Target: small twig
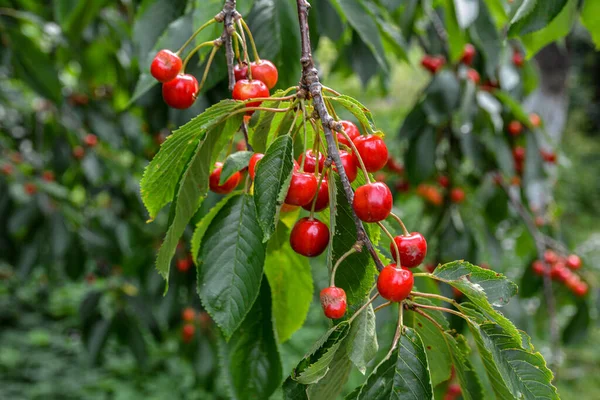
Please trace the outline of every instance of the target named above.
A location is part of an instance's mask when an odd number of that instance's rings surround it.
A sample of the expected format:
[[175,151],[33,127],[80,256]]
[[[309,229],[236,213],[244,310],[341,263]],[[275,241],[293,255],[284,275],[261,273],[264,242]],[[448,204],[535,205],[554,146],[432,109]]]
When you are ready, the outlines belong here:
[[348,322],[350,323],[368,307],[379,295],[378,293],[373,296],[362,306],[349,318]]
[[402,334],[403,328],[403,310],[404,308],[402,303],[399,303],[398,306],[399,310],[398,311],[398,322],[395,334],[393,340],[392,345],[384,360],[389,358],[393,352],[395,348],[396,348]]
[[411,295],[413,296],[427,298],[431,298],[443,301],[451,304],[458,307],[458,303],[453,299],[444,296],[431,293],[424,293],[415,291],[411,291]]
[[383,222],[376,222],[379,226],[390,239],[395,253],[396,259],[395,257],[397,267],[401,268],[400,261],[400,254],[398,246],[393,236],[382,223]]
[[234,86],[236,81],[234,71],[234,56],[235,58],[232,42],[232,36],[235,31],[234,23],[233,22],[234,16],[239,15],[236,10],[236,0],[225,0],[223,11],[220,13],[224,23],[224,28],[222,37],[225,43],[226,59],[227,63],[229,86],[229,91],[233,91]]
[[458,311],[443,307],[426,305],[421,304],[413,302],[410,303],[411,306],[440,311],[450,313],[458,316],[470,322],[471,322],[469,318],[464,314]]
[[341,263],[343,261],[348,257],[353,254],[357,251],[356,246],[355,244],[353,247],[352,247],[338,259],[332,270],[330,281],[330,286],[335,286],[335,276],[337,269]]
[[382,304],[378,306],[374,309],[374,312],[376,312],[382,309],[391,305],[393,303],[390,301],[387,302]]
[[192,35],[181,47],[177,52],[176,54],[180,55],[182,52],[197,35],[203,30],[207,27],[216,22],[218,21],[215,17],[204,24],[195,31]]
[[390,215],[393,218],[399,223],[403,231],[404,236],[410,236],[410,234],[405,225],[400,217],[392,212]]
[[249,141],[249,137],[248,132],[247,125],[245,121],[243,121],[241,125],[241,129],[244,136],[244,138],[246,145],[246,149],[249,151],[253,152],[253,148],[250,143]]

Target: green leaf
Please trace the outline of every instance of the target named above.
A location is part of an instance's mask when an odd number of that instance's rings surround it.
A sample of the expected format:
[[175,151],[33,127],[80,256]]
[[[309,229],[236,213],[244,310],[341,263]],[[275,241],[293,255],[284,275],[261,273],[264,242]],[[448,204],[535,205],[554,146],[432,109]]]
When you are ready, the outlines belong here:
[[389,69],[377,24],[372,13],[362,0],[332,0],[336,3],[338,10],[343,10],[343,14],[347,18],[349,23],[358,34],[362,40],[371,51],[375,59],[384,72],[388,72]]
[[421,2],[418,0],[407,0],[403,10],[400,16],[400,27],[404,36],[408,42],[412,37],[414,33],[414,25],[416,20],[417,14],[421,6]]
[[600,2],[593,0],[585,0],[582,7],[580,12],[582,24],[587,28],[596,46],[596,50],[600,49],[600,19],[596,17],[600,14]]
[[308,396],[307,391],[308,386],[302,384],[296,381],[290,376],[286,380],[283,384],[282,388],[283,390],[283,396],[284,400],[309,400]]
[[571,318],[564,329],[562,335],[563,342],[568,345],[579,343],[584,339],[589,329],[591,324],[590,307],[585,299],[583,299],[578,301],[577,305],[577,311]]
[[[483,0],[489,10],[491,15],[495,21],[494,25],[498,30],[508,23],[509,18],[504,7],[504,3],[496,0]],[[481,3],[480,8],[481,10]]]
[[209,212],[200,219],[196,225],[192,238],[191,243],[191,254],[195,264],[198,265],[198,254],[202,240],[206,231],[216,215],[223,207],[229,200],[232,197],[241,194],[237,191],[231,193],[220,200],[215,206],[211,208]]
[[[307,258],[299,255],[291,249],[286,229],[286,242],[278,249],[267,253],[265,265],[265,273],[269,281],[273,303],[273,316],[278,339],[282,343],[286,341],[303,325],[309,310],[313,295],[313,284],[310,265]],[[284,227],[280,225],[281,230]]]
[[400,129],[399,138],[404,139],[412,139],[423,132],[427,126],[427,115],[424,110],[421,103],[417,103],[413,108],[408,114],[404,120],[403,124]]
[[370,304],[356,319],[353,323],[347,341],[347,351],[348,357],[364,376],[368,364],[375,356],[379,348],[376,330],[376,319],[373,307]]
[[523,0],[510,22],[508,33],[508,37],[514,37],[537,31],[549,25],[565,6],[569,0]]
[[220,185],[224,184],[234,173],[240,171],[248,166],[249,161],[253,154],[253,152],[247,151],[240,151],[230,155],[230,156],[225,159],[222,169],[220,179]]
[[435,76],[429,85],[424,91],[425,97],[422,103],[423,110],[430,124],[434,126],[439,126],[450,120],[452,116],[458,108],[461,96],[460,84],[455,74],[448,70],[444,70]]
[[406,172],[411,183],[417,185],[431,177],[436,172],[435,161],[435,156],[436,143],[435,132],[432,127],[426,126],[424,130],[417,136],[410,140],[407,152],[406,151],[405,162]]
[[458,61],[461,58],[465,45],[467,41],[465,33],[459,24],[453,0],[444,0],[445,10],[444,12],[446,29],[448,37],[448,42],[450,59],[453,63]]
[[217,214],[207,229],[199,254],[200,262],[198,284],[198,292],[205,308],[220,328],[226,339],[230,338],[243,321],[258,296],[265,258],[266,246],[262,240],[262,232],[258,224],[252,197],[247,195],[238,195],[232,197]]
[[100,319],[95,322],[92,327],[87,341],[87,349],[89,354],[90,360],[92,364],[96,364],[99,360],[102,354],[102,351],[107,341],[112,325],[112,321],[107,319]]
[[162,145],[159,152],[146,168],[140,184],[142,199],[150,215],[151,220],[155,218],[159,210],[174,199],[179,179],[194,151],[198,149],[198,141],[205,136],[207,131],[221,124],[229,117],[231,113],[244,107],[242,103],[230,100],[224,100],[210,108],[177,130],[173,132]]
[[343,95],[335,97],[330,97],[329,100],[336,102],[340,104],[356,117],[363,127],[367,127],[373,130],[375,129],[375,125],[373,121],[373,117],[369,109],[357,100],[349,96]]
[[[249,139],[255,152],[264,153],[270,144],[276,136],[276,132],[286,133],[284,132],[282,123],[289,120],[289,126],[291,123],[293,116],[292,112],[276,112],[258,111],[258,121],[254,127],[249,133]],[[269,108],[284,109],[288,108],[290,104],[289,102],[276,101],[266,101],[261,104],[262,107]],[[284,95],[283,91],[277,91],[271,96],[276,97],[280,97]]]
[[383,361],[368,378],[365,384],[345,398],[350,399],[381,400],[388,399],[412,399],[417,400],[434,399],[428,362],[423,343],[418,334],[412,328],[405,328],[397,347],[388,358]]
[[256,167],[254,189],[255,193],[254,200],[258,217],[258,222],[260,227],[264,233],[264,240],[267,241],[275,230],[275,226],[279,214],[279,210],[285,199],[290,184],[293,165],[293,139],[289,134],[276,138]]
[[543,28],[525,35],[521,35],[521,40],[527,51],[527,57],[530,58],[534,56],[537,52],[550,43],[554,42],[566,36],[570,31],[576,19],[578,0],[568,0],[567,4],[562,9],[558,15],[546,26]]
[[483,389],[476,371],[472,365],[469,358],[470,350],[470,346],[462,335],[458,335],[456,338],[447,333],[443,333],[451,350],[450,354],[451,354],[454,368],[462,390],[462,395],[465,400],[478,400],[484,398]]
[[279,387],[282,377],[282,367],[272,323],[270,289],[266,280],[262,285],[259,296],[237,333],[231,339],[228,343],[224,343],[219,347],[223,368],[223,374],[227,383],[227,387],[233,398],[242,400],[247,399],[267,399]]
[[333,361],[335,354],[350,330],[350,326],[346,320],[332,328],[316,342],[311,350],[298,364],[292,374],[292,378],[298,382],[306,385],[316,383],[326,375],[329,369],[329,365]]
[[495,90],[494,94],[497,98],[503,105],[509,109],[516,119],[526,126],[531,129],[532,128],[528,113],[523,109],[522,105],[509,94],[507,92],[500,90]]
[[[310,399],[337,399],[349,378],[352,367],[352,363],[346,352],[340,350],[336,352],[335,356],[329,366],[329,370],[325,376],[316,383],[309,386],[307,392]],[[347,347],[351,339],[348,337],[342,342],[341,347]]]
[[[203,25],[219,13],[223,8],[224,3],[223,0],[194,0],[193,22],[192,26],[196,29]],[[191,50],[194,46],[209,41],[215,40],[222,34],[223,26],[221,23],[213,23],[211,26],[207,27],[198,34],[187,50]],[[201,61],[209,54],[205,51],[203,54],[199,54],[200,60]],[[184,44],[182,41],[177,48]]]
[[489,10],[484,2],[480,1],[479,7],[480,7],[477,18],[469,29],[470,37],[485,61],[485,70],[488,76],[494,76],[499,63],[502,49],[502,44],[500,36]]
[[456,14],[456,18],[461,29],[466,29],[473,24],[473,22],[477,19],[479,11],[479,0],[454,0],[454,6]]
[[197,211],[208,192],[210,171],[212,165],[213,151],[218,141],[227,140],[232,137],[238,128],[242,118],[242,114],[237,114],[224,122],[208,130],[204,138],[199,141],[196,149],[181,178],[176,198],[171,207],[173,218],[157,256],[156,267],[160,274],[168,281],[170,264],[178,243],[188,223]]

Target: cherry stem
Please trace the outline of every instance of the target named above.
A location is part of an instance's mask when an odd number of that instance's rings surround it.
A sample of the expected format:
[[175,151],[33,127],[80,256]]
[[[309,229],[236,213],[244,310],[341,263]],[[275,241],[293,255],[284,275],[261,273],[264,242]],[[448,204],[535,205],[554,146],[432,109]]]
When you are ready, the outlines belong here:
[[425,272],[421,272],[423,273],[414,273],[413,276],[416,277],[428,277],[434,279],[435,279],[432,274]]
[[[317,191],[312,201],[310,215],[310,219],[312,220],[314,215],[316,203],[321,186],[324,179],[325,170],[324,168],[319,178],[317,187]],[[318,169],[318,162],[317,160],[317,165],[315,169],[316,172]],[[307,155],[303,156],[306,157],[306,156]]]
[[469,322],[472,322],[466,315],[458,311],[443,307],[427,305],[419,304],[420,303],[411,302],[411,305],[417,307],[427,309],[436,310],[438,311],[450,313],[458,316],[464,319]]
[[391,240],[394,250],[396,257],[396,264],[398,268],[401,268],[400,260],[400,254],[399,249],[396,242],[395,241],[393,236],[387,229],[383,224],[382,222],[376,222],[379,226],[386,234]]
[[340,131],[348,141],[350,143],[350,147],[357,158],[359,162],[362,171],[368,184],[372,183],[371,182],[368,171],[367,170],[361,156],[360,155],[354,143],[347,133],[344,131],[343,127]]
[[238,36],[237,35],[233,35],[233,39],[234,47],[235,58],[238,60],[238,64],[242,65],[242,60],[240,59],[239,40]]
[[427,298],[431,298],[439,300],[458,306],[458,303],[453,299],[444,296],[431,293],[422,293],[424,292],[411,291],[411,295],[419,297]]
[[400,217],[392,212],[390,214],[400,225],[403,231],[404,236],[410,236],[410,234],[405,225]]
[[210,67],[214,59],[215,55],[219,48],[219,47],[215,46],[212,50],[207,61],[206,67],[205,68],[202,79],[199,85],[199,89],[198,91],[199,93],[202,89],[206,81]]
[[185,71],[187,65],[189,61],[193,56],[194,54],[198,52],[201,48],[209,46],[214,46],[213,51],[219,47],[216,43],[216,41],[207,41],[197,46],[193,49],[190,52],[185,58],[183,62],[182,68],[182,72]]
[[245,31],[247,32],[250,43],[252,47],[255,60],[256,61],[260,61],[260,59],[256,46],[252,33],[247,24],[243,18],[242,17],[239,21],[238,19],[238,24],[242,26]]
[[277,112],[284,112],[291,111],[291,109],[281,109],[269,108],[257,106],[258,107],[247,107],[231,112],[228,117],[242,112],[253,111],[258,111]]
[[241,127],[242,132],[244,136],[244,138],[246,145],[246,149],[249,151],[253,152],[253,148],[250,143],[249,140],[248,129],[247,125],[245,121],[243,121]]
[[400,339],[403,329],[403,308],[404,308],[402,303],[399,303],[398,306],[399,309],[398,314],[398,322],[395,334],[393,340],[392,345],[384,360],[387,360],[391,355],[395,349]]
[[387,302],[382,304],[374,308],[374,312],[376,312],[391,305],[393,303],[390,301]]
[[182,54],[181,53],[197,35],[204,29],[217,21],[214,17],[212,19],[208,21],[196,30],[192,35],[182,46],[176,53],[178,55]]
[[342,261],[343,261],[348,257],[353,254],[357,251],[355,247],[357,245],[353,245],[350,249],[339,258],[333,267],[330,282],[330,286],[334,287],[335,285],[335,278],[336,272],[338,268]]
[[[300,172],[304,172],[304,167],[306,159],[306,151],[308,144],[308,135],[306,125],[307,114],[305,105],[304,100],[301,100],[300,103],[303,114],[303,119],[302,121],[304,137],[304,143],[303,147],[304,151],[305,151],[303,156],[302,159],[300,167]],[[318,161],[317,163],[317,170],[318,168]]]
[[354,319],[368,307],[379,295],[378,293],[373,296],[362,306],[349,318],[348,322],[351,323],[352,323]]
[[245,37],[243,30],[241,31],[241,35],[236,31],[235,30],[234,33],[238,38],[242,45],[243,57],[244,62],[247,64],[247,74],[249,78],[249,80],[252,80],[252,74],[250,66],[250,62],[247,49],[247,45]]
[[337,96],[341,96],[341,94],[333,89],[329,87],[325,86],[323,86],[323,90],[331,93]]

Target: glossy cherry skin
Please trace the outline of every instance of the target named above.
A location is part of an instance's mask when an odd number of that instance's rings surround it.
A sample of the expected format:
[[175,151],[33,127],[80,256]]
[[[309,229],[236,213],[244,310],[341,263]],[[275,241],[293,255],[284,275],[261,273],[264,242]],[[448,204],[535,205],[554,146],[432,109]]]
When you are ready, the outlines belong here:
[[[422,263],[427,253],[427,243],[423,235],[417,232],[413,232],[408,236],[401,235],[395,237],[394,240],[398,248],[400,255],[400,266],[411,268],[416,267]],[[396,257],[395,249],[392,242],[390,245],[390,250],[393,258],[395,259]]]
[[[339,153],[341,161],[349,181],[352,182],[356,179],[358,171],[358,167],[352,154],[349,153],[343,150],[340,150]],[[337,171],[337,167],[334,165],[333,167],[334,171]]]
[[353,207],[358,218],[365,222],[378,222],[383,220],[388,217],[392,209],[393,204],[393,200],[391,192],[387,185],[381,182],[376,182],[361,186],[356,189],[353,201]]
[[557,253],[552,250],[549,249],[544,252],[544,257],[545,261],[549,264],[553,264],[557,262],[559,259],[559,257]]
[[264,156],[264,154],[260,153],[254,153],[251,157],[249,161],[248,170],[249,175],[252,180],[254,180],[256,171],[256,166],[259,160],[260,161]]
[[[317,163],[316,157],[312,150],[310,149],[305,152],[305,153],[300,155],[297,160],[298,164],[302,165],[302,160],[305,156],[306,158],[304,165],[304,171],[311,173],[315,172],[315,168]],[[319,162],[318,160],[319,167],[319,172],[322,172],[324,167],[325,158],[323,154],[319,152]]]
[[566,259],[566,264],[569,268],[573,270],[577,270],[581,268],[582,262],[579,256],[578,256],[574,254],[570,254]]
[[[233,99],[238,100],[245,100],[255,98],[260,98],[269,97],[269,90],[267,86],[262,81],[254,79],[254,80],[242,79],[237,81],[234,87],[232,94]],[[262,101],[253,102],[247,103],[246,107],[256,107],[261,105]]]
[[[353,122],[345,120],[340,121],[345,132],[350,138],[353,141],[356,137],[360,136],[360,132],[357,127]],[[350,147],[350,143],[342,133],[337,133],[338,142]]]
[[433,74],[435,74],[444,66],[446,62],[445,57],[441,56],[435,56],[425,55],[422,60],[421,63],[422,66]]
[[534,273],[535,274],[541,276],[543,276],[544,275],[546,271],[546,267],[544,266],[543,262],[539,260],[535,260],[532,264],[532,266],[531,266]]
[[586,295],[588,291],[589,287],[588,286],[585,282],[579,282],[579,283],[573,286],[572,291],[577,297],[582,297]]
[[84,141],[85,145],[92,148],[96,146],[98,142],[98,139],[96,135],[92,134],[88,134],[84,137]]
[[507,128],[509,133],[513,136],[517,136],[521,134],[523,130],[523,125],[518,121],[514,120],[509,123],[509,124]]
[[291,180],[287,195],[285,199],[285,203],[291,205],[304,206],[310,203],[317,192],[317,187],[318,183],[314,174],[295,171],[293,171]]
[[[317,212],[321,211],[328,207],[329,203],[329,195],[328,182],[326,178],[324,178],[321,183],[321,185],[318,190],[317,195],[316,193],[317,199],[315,205],[314,211]],[[304,210],[310,211],[312,206],[312,200],[302,208],[306,209]]]
[[164,49],[159,51],[152,61],[150,69],[152,76],[160,82],[164,83],[175,79],[181,70],[182,66],[182,60],[177,54],[167,49]]
[[323,289],[320,293],[320,299],[323,310],[326,317],[332,319],[337,319],[342,318],[345,314],[347,307],[347,303],[345,291],[341,288],[333,286]]
[[234,67],[234,73],[236,81],[242,80],[247,78],[247,73],[248,69],[247,65],[243,64],[236,64]]
[[304,217],[297,221],[290,234],[290,243],[293,250],[299,254],[308,257],[315,257],[321,254],[326,249],[329,242],[329,229],[324,223],[314,218]]
[[[357,136],[353,141],[353,142],[368,172],[375,172],[383,168],[387,162],[388,158],[388,150],[386,144],[379,136],[373,135]],[[355,162],[358,167],[360,165],[358,158],[354,153]]]
[[402,301],[408,297],[414,285],[414,280],[413,273],[407,269],[397,268],[397,264],[388,264],[380,273],[377,282],[377,288],[380,295],[389,301],[398,302]]
[[520,146],[516,146],[513,150],[513,157],[515,162],[519,163],[524,161],[526,152],[524,147]]
[[193,105],[199,90],[198,83],[195,77],[188,74],[179,75],[174,79],[163,84],[162,89],[163,99],[170,107],[178,109],[186,109]]
[[541,156],[544,161],[549,163],[552,164],[556,163],[557,157],[555,152],[542,149],[540,151]]
[[451,191],[450,195],[451,201],[458,204],[458,203],[462,203],[464,201],[466,196],[464,190],[461,188],[453,188]]
[[223,164],[219,162],[217,162],[213,171],[210,175],[209,180],[209,184],[210,190],[216,193],[221,194],[227,194],[233,191],[238,185],[241,179],[241,175],[239,171],[234,173],[223,185],[219,185]]
[[480,81],[480,74],[474,69],[469,69],[467,72],[467,79],[471,80],[475,85],[478,85]]
[[566,266],[564,262],[560,261],[552,265],[551,269],[550,270],[550,274],[551,278],[562,282],[566,282],[566,281],[572,274],[572,273]]
[[438,177],[438,182],[440,185],[441,186],[445,188],[448,188],[450,184],[450,180],[449,180],[448,176],[442,175]]
[[470,66],[471,65],[476,54],[476,50],[474,46],[470,43],[465,45],[461,59],[461,62],[466,65]]
[[278,71],[275,65],[271,61],[267,60],[260,60],[252,62],[250,66],[253,79],[256,79],[264,82],[268,89],[272,89],[276,84],[278,80]]

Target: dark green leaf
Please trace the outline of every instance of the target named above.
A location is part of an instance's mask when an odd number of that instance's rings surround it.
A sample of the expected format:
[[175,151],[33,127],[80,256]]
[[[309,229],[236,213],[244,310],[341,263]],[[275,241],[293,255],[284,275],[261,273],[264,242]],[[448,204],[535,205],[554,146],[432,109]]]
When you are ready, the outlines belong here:
[[224,184],[234,173],[240,171],[248,166],[249,161],[254,152],[248,151],[241,151],[234,153],[227,157],[224,162],[223,165],[220,178],[220,185]]
[[414,32],[414,24],[416,19],[417,13],[421,4],[420,0],[407,0],[404,7],[400,20],[400,27],[405,38],[409,42]]
[[377,340],[376,323],[376,319],[373,307],[370,304],[355,320],[351,327],[347,342],[347,354],[350,361],[359,369],[362,374],[365,374],[367,365],[375,356],[379,348]]
[[108,338],[111,328],[112,324],[111,320],[104,319],[100,319],[95,322],[91,329],[90,334],[88,340],[87,347],[90,359],[92,364],[96,364],[101,356],[102,350],[104,347]]
[[581,343],[581,341],[587,334],[591,324],[590,308],[586,300],[585,299],[577,301],[577,310],[574,315],[573,315],[564,329],[562,335],[562,339],[565,344],[572,344]]
[[485,70],[488,76],[494,76],[499,62],[502,48],[502,44],[500,36],[488,9],[485,3],[480,0],[479,11],[477,18],[469,30],[470,36],[477,49],[485,61]]
[[423,132],[424,132],[427,126],[427,115],[424,110],[421,103],[417,103],[414,107],[408,114],[404,120],[403,124],[399,132],[399,138],[404,139],[412,139]]
[[309,400],[308,396],[307,391],[308,386],[302,384],[292,379],[291,376],[287,378],[282,387],[284,396],[283,395],[284,400]]
[[413,184],[417,185],[431,177],[436,172],[435,162],[436,140],[434,128],[426,126],[424,130],[411,140],[405,158],[405,166],[409,181]]
[[422,103],[423,110],[430,124],[434,126],[438,126],[450,120],[453,114],[458,109],[460,98],[460,84],[455,74],[448,70],[443,70],[434,77],[430,84],[425,90],[425,97]]
[[476,371],[472,365],[469,357],[470,353],[470,346],[462,335],[458,335],[456,338],[447,333],[443,333],[451,350],[451,354],[453,362],[454,369],[458,378],[462,391],[462,395],[465,400],[478,400],[484,398],[483,389]]
[[456,62],[461,58],[465,45],[467,41],[465,33],[459,24],[456,11],[453,0],[444,0],[445,9],[444,12],[446,29],[448,37],[448,43],[451,62]]
[[[346,352],[340,350],[336,352],[335,356],[329,366],[329,370],[325,376],[316,383],[308,386],[308,394],[310,399],[333,399],[337,398],[348,380],[352,367],[352,363]],[[352,338],[347,337],[342,343],[340,347],[347,347],[351,339]]]
[[262,240],[262,232],[258,224],[252,197],[247,195],[239,195],[232,197],[214,218],[207,230],[199,252],[200,263],[198,285],[198,293],[206,309],[221,329],[226,339],[229,339],[242,322],[249,311],[258,295],[262,276],[266,247]]
[[532,57],[540,50],[547,45],[560,39],[563,38],[570,32],[573,25],[576,20],[578,1],[576,0],[568,0],[567,4],[562,9],[558,15],[546,26],[539,30],[521,36],[521,40],[527,51],[527,56]]
[[510,26],[508,30],[508,36],[513,37],[537,31],[549,25],[558,15],[565,6],[569,0],[523,0],[510,22]]

